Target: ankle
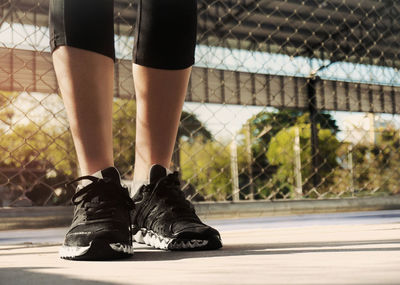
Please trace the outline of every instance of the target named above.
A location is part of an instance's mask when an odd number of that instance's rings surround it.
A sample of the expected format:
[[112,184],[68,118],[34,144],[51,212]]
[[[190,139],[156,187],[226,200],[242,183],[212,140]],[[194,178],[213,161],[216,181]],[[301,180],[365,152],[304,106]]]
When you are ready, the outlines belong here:
[[[146,185],[150,183],[150,172],[153,166],[157,164],[156,164],[152,164],[147,166],[139,168],[137,165],[135,165],[134,176],[131,186],[131,196],[133,197],[137,192],[140,188],[141,186]],[[166,172],[167,175],[173,172],[168,168],[162,165],[163,164],[158,164],[164,168],[165,168]]]

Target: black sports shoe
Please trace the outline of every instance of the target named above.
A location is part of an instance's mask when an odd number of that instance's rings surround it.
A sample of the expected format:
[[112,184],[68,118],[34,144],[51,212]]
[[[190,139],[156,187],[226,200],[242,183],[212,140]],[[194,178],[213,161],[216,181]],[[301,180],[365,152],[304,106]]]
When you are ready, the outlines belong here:
[[82,188],[78,187],[72,201],[75,206],[73,219],[71,227],[66,235],[64,243],[59,252],[60,257],[65,259],[82,260],[105,260],[129,257],[133,253],[131,224],[130,219],[130,212],[133,208],[133,203],[129,196],[128,188],[121,186],[119,172],[113,166],[100,171],[102,178],[91,176],[81,176],[68,184],[85,179],[92,180],[92,183]]
[[150,183],[141,187],[132,199],[134,200],[135,206],[132,216],[133,239],[137,242],[146,244],[156,248],[170,250],[198,250],[217,249],[222,247],[220,235],[218,231],[202,223],[196,214],[193,205],[185,199],[184,195],[180,188],[180,184],[177,171],[167,175],[166,169],[159,165],[153,165],[150,170],[149,178]]

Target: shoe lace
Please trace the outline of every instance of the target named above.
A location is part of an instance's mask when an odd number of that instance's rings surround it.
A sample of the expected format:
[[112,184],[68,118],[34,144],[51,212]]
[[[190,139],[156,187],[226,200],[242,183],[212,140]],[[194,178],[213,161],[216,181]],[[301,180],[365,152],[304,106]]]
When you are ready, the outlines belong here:
[[[92,181],[92,183],[76,192],[71,199],[73,204],[82,208],[87,220],[106,218],[114,214],[117,209],[124,205],[128,212],[130,240],[132,239],[132,225],[130,211],[134,209],[134,203],[130,197],[127,187],[119,184],[109,178],[99,178],[87,175],[75,179],[67,183],[66,186],[85,179]],[[94,198],[100,195],[95,186],[100,184],[105,184],[103,185],[111,184],[115,187],[123,188],[123,191],[116,191],[112,193],[112,199],[101,201],[92,202]]]

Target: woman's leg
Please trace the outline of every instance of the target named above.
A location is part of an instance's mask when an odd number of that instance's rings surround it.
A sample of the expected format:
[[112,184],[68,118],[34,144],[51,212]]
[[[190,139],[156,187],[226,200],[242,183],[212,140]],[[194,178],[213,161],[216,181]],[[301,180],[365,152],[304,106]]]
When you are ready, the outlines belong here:
[[[133,198],[135,206],[131,216],[134,230],[134,240],[157,248],[173,250],[200,249],[219,249],[222,245],[218,231],[202,223],[196,214],[191,204],[184,198],[177,173],[168,174],[166,169],[170,164],[181,113],[192,65],[193,66],[196,35],[196,0],[140,0],[135,51],[134,56],[133,73],[137,98],[136,151],[133,190]],[[144,184],[147,186],[138,188]]]
[[194,55],[196,40],[197,13],[197,0],[169,0],[165,1],[153,0],[139,0],[139,7],[135,38],[133,73],[136,93],[137,107],[136,139],[134,177],[134,188],[148,180],[148,173],[151,165],[159,164],[168,169],[170,165],[180,117],[192,66],[194,62]]
[[135,83],[137,106],[136,129],[135,163],[134,172],[134,183],[136,188],[147,181],[150,167],[154,164],[159,164],[166,168],[169,168],[176,138],[180,117],[190,75],[191,67],[179,70],[166,70],[156,69],[133,64],[133,74],[135,79]]
[[113,0],[52,0],[50,4],[50,32],[51,38],[50,43],[53,54],[53,64],[67,113],[80,167],[82,175],[91,174],[97,171],[113,165],[112,128],[112,101],[113,93],[114,61]]
[[50,21],[50,43],[53,54],[53,61],[57,78],[68,116],[82,175],[92,174],[98,177],[79,177],[76,181],[83,181],[88,182],[78,188],[72,199],[75,206],[73,221],[60,250],[60,258],[82,260],[99,260],[121,258],[130,256],[133,252],[130,213],[133,206],[127,189],[121,186],[119,174],[115,168],[109,166],[113,166],[112,125],[112,109],[114,62],[113,0],[51,0]]
[[103,55],[82,49],[66,46],[61,46],[56,49],[53,54],[53,62],[67,114],[81,172],[81,175],[88,175],[105,168],[113,165],[112,126],[112,106],[114,65],[112,59]]

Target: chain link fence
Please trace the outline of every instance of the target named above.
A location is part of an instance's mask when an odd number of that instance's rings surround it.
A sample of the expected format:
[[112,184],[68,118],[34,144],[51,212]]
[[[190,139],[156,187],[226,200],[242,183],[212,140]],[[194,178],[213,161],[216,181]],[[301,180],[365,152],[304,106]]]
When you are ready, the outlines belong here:
[[[256,1],[250,0],[198,0],[198,42],[195,65],[191,77],[171,167],[180,171],[185,193],[192,201],[220,201],[296,199],[319,199],[397,194],[400,188],[400,139],[399,135],[400,91],[400,6],[397,1],[375,0],[303,0]],[[63,183],[79,176],[76,155],[54,73],[49,48],[48,17],[48,0],[0,0],[0,206],[37,205],[67,205],[75,189],[65,189]],[[132,0],[115,0],[115,41],[117,60],[115,67],[114,112],[114,144],[115,162],[127,184],[132,177],[134,159],[135,113],[135,99],[131,69],[131,59],[137,2]]]

